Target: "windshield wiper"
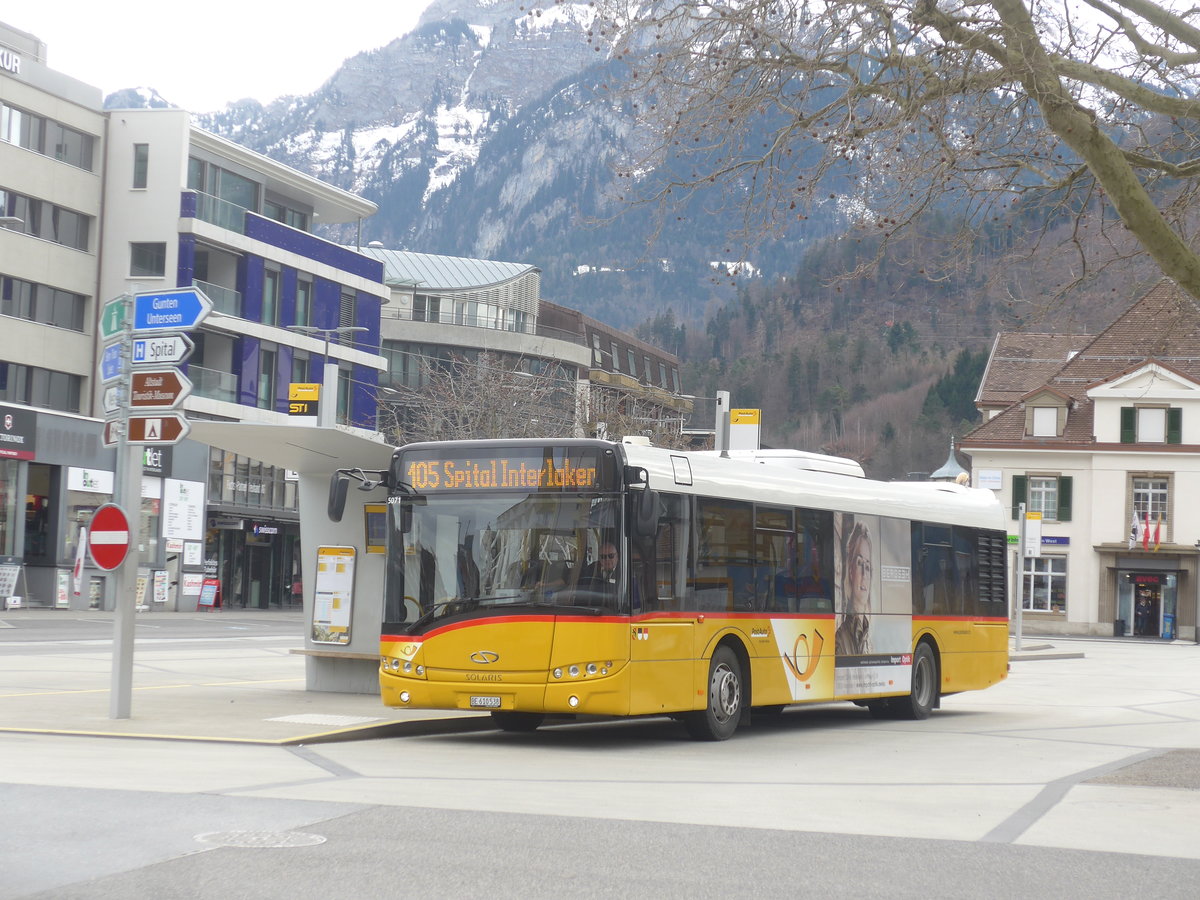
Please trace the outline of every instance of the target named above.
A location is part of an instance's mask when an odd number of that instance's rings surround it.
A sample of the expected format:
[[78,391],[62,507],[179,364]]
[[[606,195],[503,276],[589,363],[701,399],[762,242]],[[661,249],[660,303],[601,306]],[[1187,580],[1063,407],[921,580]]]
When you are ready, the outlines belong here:
[[453,615],[467,612],[476,609],[481,605],[493,601],[519,599],[521,595],[516,593],[489,596],[456,598],[436,604],[427,612],[418,618],[413,624],[412,628],[420,628],[437,618],[447,615]]

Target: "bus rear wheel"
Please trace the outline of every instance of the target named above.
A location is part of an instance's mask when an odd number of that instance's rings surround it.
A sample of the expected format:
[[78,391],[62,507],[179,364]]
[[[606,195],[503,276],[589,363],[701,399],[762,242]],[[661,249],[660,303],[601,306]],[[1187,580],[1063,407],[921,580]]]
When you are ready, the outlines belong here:
[[939,672],[935,654],[928,643],[920,643],[914,651],[911,675],[911,693],[906,696],[865,701],[873,718],[880,719],[897,719],[920,720],[927,719],[938,704]]
[[741,667],[736,655],[730,648],[723,646],[717,649],[711,660],[705,710],[689,713],[685,720],[688,732],[694,739],[715,741],[728,739],[736,731],[742,711],[744,696]]
[[525,733],[534,731],[544,722],[545,714],[511,711],[494,711],[490,712],[494,723],[502,731],[518,733]]

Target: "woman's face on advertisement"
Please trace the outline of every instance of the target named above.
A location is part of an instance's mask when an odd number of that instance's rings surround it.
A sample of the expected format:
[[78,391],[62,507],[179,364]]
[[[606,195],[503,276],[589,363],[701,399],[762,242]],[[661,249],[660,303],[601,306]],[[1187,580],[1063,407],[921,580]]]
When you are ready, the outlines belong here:
[[852,542],[849,550],[847,564],[848,570],[849,592],[852,610],[861,613],[869,612],[871,583],[873,567],[871,559],[872,547],[869,537],[861,536]]

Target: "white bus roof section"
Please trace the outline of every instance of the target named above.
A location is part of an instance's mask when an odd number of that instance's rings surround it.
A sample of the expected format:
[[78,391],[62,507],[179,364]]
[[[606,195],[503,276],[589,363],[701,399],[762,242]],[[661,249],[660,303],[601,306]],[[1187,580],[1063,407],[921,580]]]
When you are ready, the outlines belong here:
[[[645,468],[651,489],[716,497],[780,506],[816,508],[1002,530],[1006,528],[1003,508],[992,490],[971,488],[947,482],[881,482],[850,474],[840,474],[754,459],[752,450],[724,457],[712,451],[684,452],[626,444],[623,448],[629,465]],[[779,461],[802,458],[784,456]]]

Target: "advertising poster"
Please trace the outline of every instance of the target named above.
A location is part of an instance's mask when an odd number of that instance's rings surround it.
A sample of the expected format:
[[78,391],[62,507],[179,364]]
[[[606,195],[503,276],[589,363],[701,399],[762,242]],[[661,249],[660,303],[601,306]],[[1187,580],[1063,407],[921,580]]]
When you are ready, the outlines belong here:
[[178,539],[188,541],[203,541],[206,523],[205,514],[205,486],[203,482],[186,481],[167,478],[163,484],[163,497],[162,536],[166,539]]
[[352,547],[325,546],[317,548],[317,568],[314,594],[311,639],[314,643],[349,644],[356,550]]
[[911,530],[908,521],[877,516],[836,513],[835,518],[835,693],[840,696],[909,691],[911,682],[912,604],[911,557]]

